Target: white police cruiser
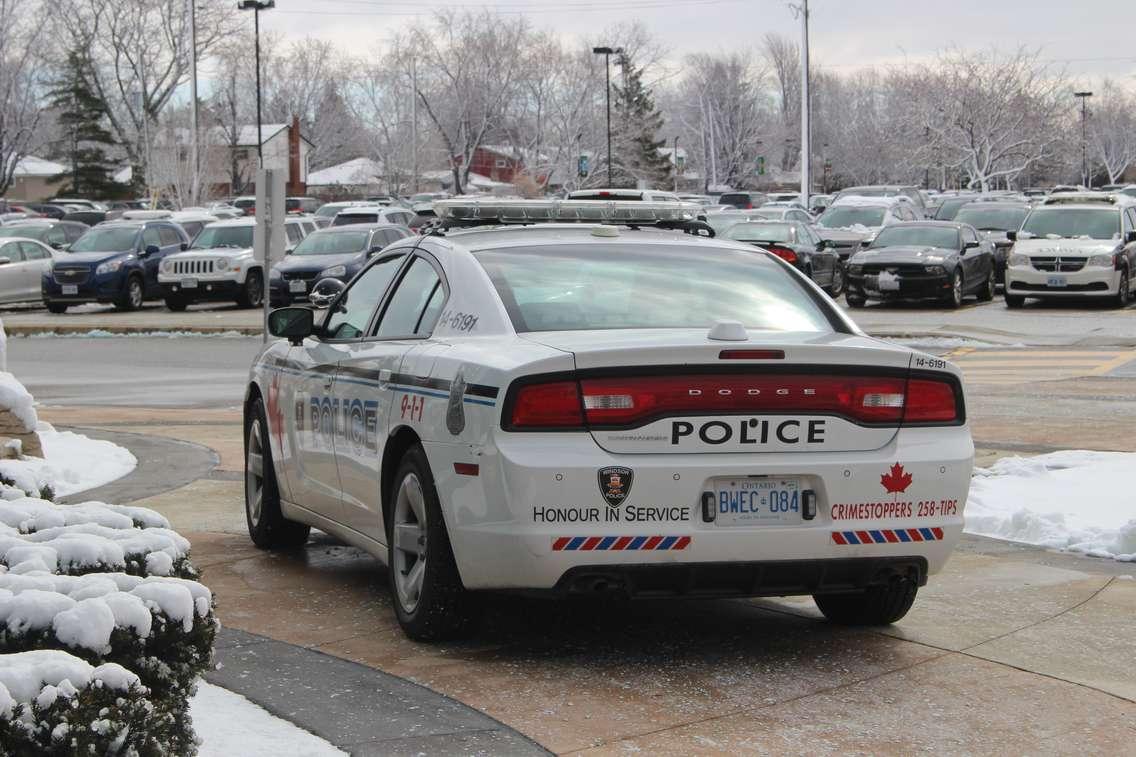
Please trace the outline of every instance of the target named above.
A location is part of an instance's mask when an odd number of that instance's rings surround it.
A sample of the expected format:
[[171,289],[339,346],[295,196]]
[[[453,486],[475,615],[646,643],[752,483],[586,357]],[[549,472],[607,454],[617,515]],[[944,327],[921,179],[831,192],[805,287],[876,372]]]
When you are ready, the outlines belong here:
[[429,235],[394,242],[359,272],[319,320],[310,308],[280,308],[269,318],[276,337],[252,365],[245,406],[247,523],[253,542],[264,548],[295,547],[314,525],[387,561],[397,619],[415,639],[446,639],[471,629],[483,590],[606,593],[635,597],[813,595],[827,618],[844,623],[886,624],[904,616],[928,575],[941,569],[961,534],[973,456],[959,370],[943,360],[865,336],[815,284],[777,257],[749,245],[697,236],[710,228],[692,219],[698,208],[682,203],[468,200],[436,202],[441,227]]
[[[187,251],[165,257],[159,267],[158,278],[166,305],[170,310],[179,311],[196,302],[209,301],[234,301],[242,307],[260,307],[263,303],[265,278],[262,264],[253,257],[253,237],[256,221],[252,216],[210,223],[200,231]],[[285,250],[291,250],[315,225],[300,217],[290,217],[285,220]]]

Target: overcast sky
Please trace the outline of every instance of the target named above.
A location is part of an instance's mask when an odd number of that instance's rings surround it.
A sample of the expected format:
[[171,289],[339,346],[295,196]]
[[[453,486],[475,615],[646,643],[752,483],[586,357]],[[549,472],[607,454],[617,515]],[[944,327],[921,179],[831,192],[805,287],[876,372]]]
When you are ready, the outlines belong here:
[[[1091,82],[1108,75],[1136,88],[1136,5],[1130,0],[820,0],[811,0],[811,47],[814,62],[843,71],[862,66],[891,64],[904,59],[925,59],[949,44],[971,49],[1014,49],[1021,44],[1041,49],[1044,57],[1067,69],[1076,78]],[[311,35],[333,40],[357,55],[377,48],[389,33],[430,14],[437,7],[494,8],[501,12],[524,13],[534,26],[579,38],[595,36],[596,31],[615,23],[641,20],[676,60],[686,53],[756,47],[766,31],[797,35],[800,28],[785,0],[500,0],[486,5],[470,0],[279,0],[276,9],[262,15],[262,29],[278,31],[291,39]]]

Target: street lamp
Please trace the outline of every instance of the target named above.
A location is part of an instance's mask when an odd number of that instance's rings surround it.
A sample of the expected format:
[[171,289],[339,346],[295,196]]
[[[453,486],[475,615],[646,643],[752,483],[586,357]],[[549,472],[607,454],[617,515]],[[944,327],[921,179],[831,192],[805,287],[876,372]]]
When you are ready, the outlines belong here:
[[257,149],[259,166],[263,169],[261,98],[259,30],[259,11],[275,8],[275,0],[238,0],[237,7],[239,11],[252,10],[254,14],[254,35],[256,78],[256,101],[258,140]]
[[613,48],[605,46],[593,47],[593,54],[605,55],[606,95],[606,119],[608,187],[612,187],[612,148],[611,125],[611,106],[610,55],[622,55],[624,48]]
[[1087,131],[1086,127],[1087,119],[1087,99],[1094,94],[1090,91],[1074,92],[1075,97],[1081,99],[1082,153],[1082,184],[1087,187],[1091,186],[1088,173],[1087,150]]

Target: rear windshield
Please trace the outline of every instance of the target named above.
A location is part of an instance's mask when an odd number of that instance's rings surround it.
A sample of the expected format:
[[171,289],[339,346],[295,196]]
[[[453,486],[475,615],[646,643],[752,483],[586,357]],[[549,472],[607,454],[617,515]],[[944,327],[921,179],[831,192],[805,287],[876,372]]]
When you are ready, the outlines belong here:
[[927,246],[955,250],[959,249],[959,235],[956,229],[944,226],[942,227],[900,224],[886,227],[880,231],[870,247],[875,248],[893,246]]
[[135,246],[135,241],[140,230],[138,227],[120,227],[110,228],[92,229],[84,233],[72,246],[71,252],[116,252],[133,250]]
[[316,211],[315,215],[322,217],[332,217],[344,209],[344,205],[330,204],[323,206]]
[[206,249],[215,248],[251,248],[253,243],[254,226],[237,226],[221,227],[213,226],[202,229],[192,243],[192,248]]
[[591,243],[585,245],[545,246],[534,249],[511,248],[479,252],[474,255],[489,274],[518,332],[608,329],[679,328],[709,328],[719,319],[737,320],[750,329],[776,331],[832,332],[832,327],[823,310],[780,264],[757,253],[718,247],[621,246]]
[[363,251],[366,247],[369,235],[369,231],[330,232],[315,232],[304,238],[293,251],[292,255],[314,255],[355,253]]
[[739,223],[728,229],[724,236],[729,239],[746,242],[794,242],[794,235],[792,225],[784,223]]
[[1029,211],[1029,208],[1007,208],[985,207],[980,206],[966,206],[959,210],[955,217],[956,221],[969,224],[982,231],[1005,231],[1018,230]]
[[363,223],[376,223],[380,221],[380,216],[376,213],[353,213],[349,214],[341,213],[336,216],[332,222],[331,226],[338,226]]
[[1120,214],[1116,209],[1061,207],[1034,208],[1031,212],[1021,230],[1039,237],[1053,236],[1074,238],[1084,236],[1095,239],[1112,239],[1120,234]]
[[36,226],[28,225],[24,226],[17,225],[13,226],[7,226],[0,228],[0,238],[8,238],[13,237],[33,239],[41,241],[44,241],[50,228],[46,226]]
[[827,228],[849,227],[859,225],[869,227],[882,226],[886,209],[881,207],[852,206],[831,206],[817,219],[817,225]]
[[974,201],[972,198],[956,198],[944,200],[940,205],[934,216],[935,220],[947,220],[945,221],[955,220],[962,207]]

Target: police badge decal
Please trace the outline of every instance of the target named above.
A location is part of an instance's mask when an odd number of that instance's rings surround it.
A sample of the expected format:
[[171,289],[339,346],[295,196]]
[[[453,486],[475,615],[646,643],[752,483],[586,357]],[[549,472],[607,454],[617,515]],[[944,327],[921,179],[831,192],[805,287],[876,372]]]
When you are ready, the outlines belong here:
[[609,507],[615,508],[622,504],[630,494],[634,474],[630,468],[618,466],[610,466],[598,470],[598,482],[601,493]]

